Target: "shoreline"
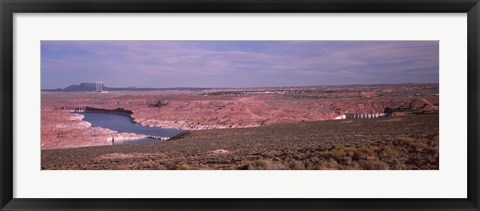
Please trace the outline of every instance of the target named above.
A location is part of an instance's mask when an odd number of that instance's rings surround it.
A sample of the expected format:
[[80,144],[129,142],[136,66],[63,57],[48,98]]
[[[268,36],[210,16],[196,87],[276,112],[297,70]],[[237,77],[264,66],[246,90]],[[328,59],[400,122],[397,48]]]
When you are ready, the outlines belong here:
[[242,128],[257,127],[262,125],[231,126],[215,125],[202,125],[197,123],[184,121],[157,120],[151,119],[137,119],[133,116],[134,112],[130,110],[122,108],[110,109],[98,108],[86,106],[85,109],[80,112],[76,111],[70,112],[71,113],[79,114],[87,112],[88,113],[98,113],[115,114],[129,117],[132,123],[136,123],[143,126],[150,127],[155,127],[167,129],[174,129],[186,131],[191,130],[219,129],[236,128]]

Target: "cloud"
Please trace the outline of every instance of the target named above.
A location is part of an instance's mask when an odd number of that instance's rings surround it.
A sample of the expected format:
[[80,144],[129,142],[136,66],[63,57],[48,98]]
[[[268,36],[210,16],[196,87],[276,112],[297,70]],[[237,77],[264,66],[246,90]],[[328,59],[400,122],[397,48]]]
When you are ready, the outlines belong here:
[[[98,76],[114,78],[118,86],[137,85],[142,84],[146,86],[158,87],[173,80],[179,81],[179,86],[187,86],[195,79],[203,78],[205,82],[195,81],[195,84],[210,86],[222,86],[233,84],[240,86],[253,86],[252,81],[258,81],[266,86],[274,86],[295,79],[294,83],[300,85],[311,85],[312,77],[319,77],[314,81],[325,81],[325,83],[342,84],[346,82],[366,83],[377,82],[381,78],[385,83],[396,82],[388,78],[401,74],[406,82],[420,82],[418,78],[430,82],[438,82],[438,41],[433,41],[42,41],[42,77],[52,81],[49,77],[59,77],[52,73],[56,72],[69,73],[73,76],[81,72],[93,72],[90,81],[96,81]],[[71,82],[75,79],[68,78],[68,74],[63,74],[61,81]],[[57,87],[60,85],[46,83],[47,87]]]

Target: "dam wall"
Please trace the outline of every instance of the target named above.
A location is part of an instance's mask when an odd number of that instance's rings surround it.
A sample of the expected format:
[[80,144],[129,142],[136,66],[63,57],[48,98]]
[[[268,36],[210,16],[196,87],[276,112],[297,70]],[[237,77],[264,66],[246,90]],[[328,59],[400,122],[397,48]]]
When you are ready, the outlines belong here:
[[387,113],[346,113],[348,114],[344,114],[337,117],[334,119],[362,119],[377,118],[386,117],[387,115]]

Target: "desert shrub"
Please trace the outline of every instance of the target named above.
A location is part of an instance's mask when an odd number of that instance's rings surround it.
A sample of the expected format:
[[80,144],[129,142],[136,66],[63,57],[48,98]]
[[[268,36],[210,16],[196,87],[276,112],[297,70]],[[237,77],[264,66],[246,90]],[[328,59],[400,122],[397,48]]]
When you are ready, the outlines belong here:
[[182,163],[178,165],[177,164],[176,170],[188,170],[192,168],[187,164],[183,163]]
[[352,160],[357,160],[366,159],[368,155],[362,151],[355,151],[353,154],[352,158],[354,159]]
[[375,160],[362,160],[358,162],[361,168],[361,169],[368,170],[385,170],[389,169],[389,165],[386,163],[381,161]]
[[271,161],[269,160],[265,160],[261,163],[263,163],[263,168],[266,170],[278,170],[289,169],[285,165],[279,162]]
[[352,156],[353,160],[357,160],[366,159],[373,157],[374,157],[378,154],[377,153],[378,148],[374,146],[368,146],[366,147],[362,147],[355,149],[353,149],[353,154]]
[[411,145],[413,142],[412,138],[403,136],[401,137],[399,137],[395,138],[394,143],[394,144],[399,145]]
[[237,169],[242,170],[282,170],[289,169],[288,166],[285,165],[279,162],[277,162],[269,160],[257,160],[255,161],[248,161],[245,163],[239,166]]
[[322,161],[314,165],[313,169],[316,170],[335,170],[339,169],[339,166],[337,162],[333,161]]
[[259,169],[270,170],[278,170],[289,169],[285,165],[279,162],[272,161],[268,160],[260,160],[262,161],[257,161],[257,167],[258,165]]
[[319,155],[326,158],[328,158],[340,159],[346,156],[348,152],[345,148],[342,148],[338,149],[336,148],[330,151],[323,152]]
[[406,169],[406,165],[402,162],[398,160],[395,160],[391,166],[390,169],[397,170],[399,170]]
[[428,144],[429,140],[427,139],[422,138],[420,139],[416,139],[413,144],[413,146],[417,149],[423,149],[429,146],[431,144]]
[[266,160],[257,160],[259,161],[254,161],[253,164],[257,169],[268,169],[268,168],[271,164],[271,162]]
[[389,159],[394,158],[400,155],[401,152],[401,148],[397,148],[391,145],[386,145],[388,146],[383,146],[379,149],[378,150],[378,157],[381,159],[385,159],[385,160]]
[[305,163],[303,162],[297,161],[293,161],[289,163],[289,168],[293,170],[304,170],[305,168]]
[[243,164],[242,164],[236,167],[237,170],[249,170],[251,167],[250,168],[251,164],[249,163],[245,163]]
[[348,156],[346,156],[341,159],[339,161],[344,164],[351,164],[352,162],[352,157]]
[[262,154],[263,157],[268,158],[275,158],[279,152],[275,150],[267,152],[266,152]]
[[158,165],[156,166],[152,169],[159,170],[166,170],[168,169],[164,166],[162,165]]
[[431,142],[427,139],[422,138],[418,139],[416,139],[408,137],[398,137],[394,143],[396,143],[402,145],[406,145],[413,148],[414,150],[419,151],[420,151],[426,148],[430,145],[429,142]]

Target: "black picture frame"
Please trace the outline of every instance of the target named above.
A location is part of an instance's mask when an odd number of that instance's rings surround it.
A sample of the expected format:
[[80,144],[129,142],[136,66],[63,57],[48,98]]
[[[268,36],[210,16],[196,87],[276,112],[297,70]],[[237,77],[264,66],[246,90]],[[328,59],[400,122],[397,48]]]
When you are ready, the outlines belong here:
[[[1,158],[0,169],[0,210],[64,210],[68,209],[83,210],[118,210],[122,209],[141,210],[314,210],[459,210],[479,210],[479,130],[478,126],[479,112],[479,51],[479,20],[480,6],[478,0],[327,0],[82,0],[0,0],[1,18],[1,52],[0,63],[2,68],[0,90],[1,105],[0,109],[1,129],[0,154]],[[38,199],[13,198],[13,120],[13,51],[13,13],[127,13],[183,13],[190,12],[237,13],[256,12],[276,13],[280,12],[295,13],[413,13],[467,13],[468,23],[468,163],[468,197],[464,199],[309,199],[86,199]]]

